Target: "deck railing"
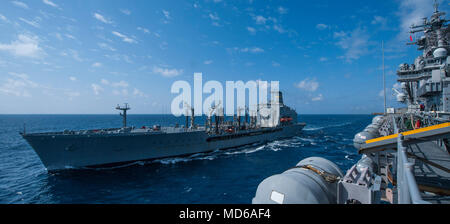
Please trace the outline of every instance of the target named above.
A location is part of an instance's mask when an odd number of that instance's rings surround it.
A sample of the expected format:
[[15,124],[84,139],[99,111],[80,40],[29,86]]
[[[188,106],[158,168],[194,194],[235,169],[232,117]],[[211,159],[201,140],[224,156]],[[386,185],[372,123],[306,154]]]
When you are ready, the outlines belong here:
[[398,134],[397,141],[396,165],[397,183],[397,188],[398,204],[431,204],[428,202],[423,200],[420,194],[419,188],[414,176],[413,170],[414,164],[409,161],[406,153],[407,149],[404,143],[404,136],[399,132],[395,116],[392,117],[394,128],[394,133]]
[[428,202],[423,200],[420,194],[419,188],[414,176],[413,171],[414,163],[409,162],[406,152],[407,148],[405,146],[403,142],[404,138],[402,134],[399,134],[397,144],[398,142],[397,149],[397,182],[398,204],[431,204]]

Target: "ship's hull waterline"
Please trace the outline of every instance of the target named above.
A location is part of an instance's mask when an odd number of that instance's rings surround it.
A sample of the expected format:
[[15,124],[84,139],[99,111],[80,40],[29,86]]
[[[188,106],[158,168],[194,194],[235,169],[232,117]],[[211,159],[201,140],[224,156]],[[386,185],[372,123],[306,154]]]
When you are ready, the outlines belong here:
[[134,133],[117,135],[113,134],[100,135],[100,134],[84,135],[44,134],[27,134],[22,135],[35,151],[48,171],[52,171],[97,166],[106,166],[114,164],[174,157],[183,156],[220,150],[229,149],[252,144],[262,144],[279,139],[293,137],[299,134],[306,124],[298,124],[273,128],[268,128],[250,131],[245,131],[234,134],[215,136],[208,135],[205,131],[196,131],[169,133]]

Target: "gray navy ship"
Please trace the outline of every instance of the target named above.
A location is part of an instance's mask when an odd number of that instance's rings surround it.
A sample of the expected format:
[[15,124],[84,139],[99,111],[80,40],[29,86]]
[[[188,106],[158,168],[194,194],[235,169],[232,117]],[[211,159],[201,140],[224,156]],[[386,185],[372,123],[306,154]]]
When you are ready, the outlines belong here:
[[[205,126],[195,125],[195,117],[192,107],[190,119],[186,115],[186,123],[184,127],[177,125],[173,127],[163,127],[159,126],[136,128],[127,126],[127,112],[130,108],[127,103],[122,107],[118,105],[116,109],[122,111],[123,127],[110,129],[86,130],[77,131],[67,130],[61,132],[39,133],[21,133],[23,137],[33,148],[49,172],[50,171],[89,167],[95,167],[114,166],[131,162],[192,155],[194,154],[229,149],[256,144],[263,144],[277,139],[293,137],[299,134],[306,124],[297,122],[297,113],[283,103],[283,97],[281,92],[272,92],[272,101],[266,104],[260,104],[256,108],[267,108],[271,111],[268,116],[261,116],[254,112],[249,113],[248,108],[240,108],[238,115],[233,117],[233,121],[225,121],[224,111],[220,104],[211,108]],[[239,114],[245,109],[245,117]]]
[[372,123],[354,137],[354,146],[363,157],[344,174],[334,162],[322,158],[314,157],[303,160],[294,167],[281,174],[270,177],[261,182],[252,201],[255,204],[416,204],[450,204],[450,56],[450,28],[444,12],[439,11],[435,0],[434,11],[430,18],[424,18],[421,24],[411,26],[411,34],[421,34],[420,39],[407,45],[417,45],[422,54],[417,57],[413,64],[400,64],[397,74],[401,89],[394,89],[398,101],[407,105],[402,108],[387,108],[385,102],[385,112],[373,118]]

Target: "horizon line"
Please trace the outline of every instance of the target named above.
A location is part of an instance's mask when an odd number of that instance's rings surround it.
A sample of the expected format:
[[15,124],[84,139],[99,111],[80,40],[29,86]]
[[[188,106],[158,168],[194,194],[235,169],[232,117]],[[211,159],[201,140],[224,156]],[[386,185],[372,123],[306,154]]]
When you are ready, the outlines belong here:
[[[24,113],[3,113],[5,114],[0,113],[0,116],[7,115],[120,115],[116,113],[91,113],[87,114],[81,113],[78,114],[74,113],[75,114],[67,113],[53,113],[55,114],[49,113],[28,113],[30,114]],[[297,113],[299,115],[373,115],[373,113],[307,113],[303,114]],[[139,113],[135,114],[127,114],[128,116],[139,115],[170,115],[175,116],[175,115],[168,113],[170,114],[150,113]],[[201,116],[205,116],[207,115],[203,115]],[[185,115],[180,115],[183,116]]]

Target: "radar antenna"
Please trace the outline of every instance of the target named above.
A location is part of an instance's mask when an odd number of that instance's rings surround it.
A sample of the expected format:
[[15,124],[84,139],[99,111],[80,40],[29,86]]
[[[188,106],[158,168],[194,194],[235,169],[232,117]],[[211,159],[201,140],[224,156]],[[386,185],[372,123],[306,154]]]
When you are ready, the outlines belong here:
[[121,113],[120,114],[123,118],[123,127],[126,128],[127,126],[127,111],[131,109],[128,104],[129,103],[125,103],[124,106],[125,107],[122,107],[118,104],[115,109],[117,110],[121,110],[123,112]]

